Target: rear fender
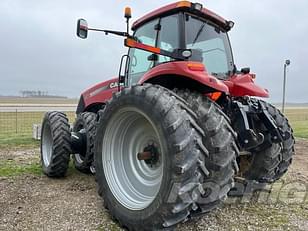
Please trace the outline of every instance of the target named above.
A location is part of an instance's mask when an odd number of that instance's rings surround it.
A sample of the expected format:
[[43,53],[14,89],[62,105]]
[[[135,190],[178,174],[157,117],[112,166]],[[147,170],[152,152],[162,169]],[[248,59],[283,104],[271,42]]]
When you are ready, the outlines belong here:
[[268,90],[261,87],[255,84],[253,75],[251,74],[238,74],[240,75],[235,75],[233,76],[229,79],[223,82],[228,86],[230,94],[230,95],[235,97],[250,96],[254,96],[268,98],[269,96]]
[[150,70],[142,77],[138,83],[141,84],[147,82],[151,83],[160,84],[168,88],[177,87],[182,85],[186,88],[190,88],[193,86],[196,90],[200,88],[202,93],[217,92],[217,91],[226,93],[227,95],[229,92],[228,87],[224,83],[224,82],[208,74],[204,66],[200,63],[181,61],[176,62],[170,62],[161,64],[155,67]]

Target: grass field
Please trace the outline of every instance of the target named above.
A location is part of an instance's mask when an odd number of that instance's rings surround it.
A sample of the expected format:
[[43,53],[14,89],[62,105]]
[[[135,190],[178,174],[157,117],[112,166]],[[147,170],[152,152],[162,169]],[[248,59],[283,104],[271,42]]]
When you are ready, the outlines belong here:
[[294,131],[295,136],[298,137],[304,138],[308,138],[308,108],[288,108],[285,113]]
[[[6,146],[13,146],[17,145],[23,147],[27,147],[38,146],[39,142],[32,139],[32,130],[33,124],[41,124],[45,112],[17,112],[19,113],[11,112],[0,112],[0,148]],[[69,119],[70,123],[74,123],[75,112],[66,112]]]
[[16,161],[11,160],[9,161],[1,161],[0,164],[0,177],[9,177],[21,175],[25,174],[42,175],[42,168],[40,163],[39,160],[31,162],[31,163],[24,164],[16,163]]
[[[16,160],[8,160],[0,161],[0,177],[10,177],[24,175],[24,174],[43,175],[39,154],[37,152],[37,155],[33,158],[29,160],[23,162]],[[68,174],[75,173],[77,172],[72,162],[69,162]]]
[[[11,135],[22,134],[31,134],[32,132],[32,125],[35,124],[41,124],[45,112],[0,112],[0,135],[3,134]],[[70,121],[73,122],[75,117],[75,112],[71,111],[73,112],[65,112],[67,115]]]
[[33,98],[12,97],[0,97],[0,104],[76,104],[78,103],[78,99],[60,98],[41,98],[37,97]]

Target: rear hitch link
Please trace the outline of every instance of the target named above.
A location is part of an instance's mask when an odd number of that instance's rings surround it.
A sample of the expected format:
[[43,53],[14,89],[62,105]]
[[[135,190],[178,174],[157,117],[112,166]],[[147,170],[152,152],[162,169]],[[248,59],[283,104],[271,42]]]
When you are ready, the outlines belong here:
[[238,101],[234,101],[232,104],[232,108],[233,128],[237,131],[238,135],[239,144],[244,150],[248,150],[254,148],[258,146],[264,142],[264,136],[261,132],[257,133],[252,129],[250,121],[253,119],[248,114],[257,115],[258,119],[263,123],[270,135],[272,143],[279,143],[289,138],[291,134],[288,132],[283,132],[276,124],[274,120],[267,110],[263,103],[260,101],[249,101],[245,105]]

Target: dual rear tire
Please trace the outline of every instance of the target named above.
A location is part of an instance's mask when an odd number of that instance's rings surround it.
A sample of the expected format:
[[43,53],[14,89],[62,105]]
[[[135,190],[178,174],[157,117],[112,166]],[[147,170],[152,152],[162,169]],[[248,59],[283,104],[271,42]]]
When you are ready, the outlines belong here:
[[[71,131],[69,122],[67,117],[64,113],[55,111],[51,112],[47,112],[44,117],[42,125],[41,138],[41,160],[43,172],[50,177],[61,177],[65,176],[69,166],[70,154],[72,153],[71,142]],[[82,134],[79,136],[84,138],[82,142],[84,147],[78,152],[80,153],[73,154],[73,160],[75,168],[81,172],[86,173],[90,173],[93,162],[95,130],[96,130],[96,113],[85,112],[78,115],[73,128],[73,132]]]
[[41,142],[41,160],[43,172],[50,177],[63,177],[66,173],[68,168],[70,157],[71,150],[70,141],[70,128],[67,117],[64,113],[58,112],[47,112],[44,117],[42,125]]
[[84,142],[84,148],[77,153],[72,155],[73,162],[76,169],[81,172],[87,174],[93,172],[93,165],[94,147],[94,143],[96,131],[96,119],[97,115],[95,113],[89,112],[85,112],[78,115],[74,124],[73,128],[73,132],[78,133],[80,133],[84,139],[83,144]]

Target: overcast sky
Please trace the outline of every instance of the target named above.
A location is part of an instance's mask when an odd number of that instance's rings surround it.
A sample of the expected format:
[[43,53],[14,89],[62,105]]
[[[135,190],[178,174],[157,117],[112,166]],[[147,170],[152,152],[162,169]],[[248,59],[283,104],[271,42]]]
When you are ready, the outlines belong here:
[[[133,20],[154,9],[172,2],[166,0],[146,1],[138,0],[134,1],[82,0],[0,0],[0,26],[1,30],[0,47],[0,95],[16,95],[21,90],[42,90],[55,94],[78,97],[80,93],[89,86],[117,75],[120,57],[126,50],[123,45],[123,39],[98,33],[90,33],[87,41],[76,38],[76,22],[78,18],[86,18],[90,26],[110,29],[125,30],[123,11],[124,6],[131,6],[133,10]],[[236,22],[235,27],[229,34],[237,67],[250,67],[253,73],[257,73],[257,83],[270,90],[271,95],[270,102],[281,102],[282,90],[283,68],[284,61],[287,57],[292,63],[288,69],[287,102],[308,102],[308,79],[306,67],[308,66],[308,17],[307,13],[308,1],[304,0],[285,1],[277,0],[207,0],[202,2],[204,6],[216,12],[227,19]]]

